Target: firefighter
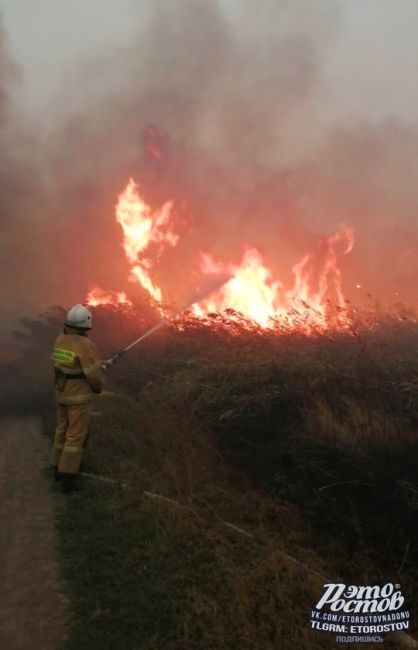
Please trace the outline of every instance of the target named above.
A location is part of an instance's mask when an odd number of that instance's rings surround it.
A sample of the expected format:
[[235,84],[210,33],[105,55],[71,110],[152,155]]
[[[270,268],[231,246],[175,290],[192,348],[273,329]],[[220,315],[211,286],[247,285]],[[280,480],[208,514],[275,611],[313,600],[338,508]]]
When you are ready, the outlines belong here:
[[94,395],[103,391],[104,377],[102,364],[95,346],[88,337],[88,332],[92,327],[92,314],[84,305],[77,304],[68,311],[63,333],[57,337],[52,355],[55,375],[55,389],[57,410],[55,435],[52,450],[52,463],[56,480],[62,481],[62,489],[65,493],[80,489],[78,477],[83,452],[83,448],[90,426]]

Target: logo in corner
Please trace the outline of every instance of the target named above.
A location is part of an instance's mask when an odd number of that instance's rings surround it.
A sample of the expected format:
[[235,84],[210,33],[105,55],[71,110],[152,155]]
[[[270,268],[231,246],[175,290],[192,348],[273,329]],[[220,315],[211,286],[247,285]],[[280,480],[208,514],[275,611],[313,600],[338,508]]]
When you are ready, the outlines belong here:
[[326,583],[324,587],[324,591],[311,613],[311,628],[317,630],[336,634],[336,641],[343,643],[383,643],[382,633],[402,631],[409,629],[410,616],[409,611],[402,609],[405,601],[399,584],[387,583],[383,586],[364,586],[348,585],[341,583]]

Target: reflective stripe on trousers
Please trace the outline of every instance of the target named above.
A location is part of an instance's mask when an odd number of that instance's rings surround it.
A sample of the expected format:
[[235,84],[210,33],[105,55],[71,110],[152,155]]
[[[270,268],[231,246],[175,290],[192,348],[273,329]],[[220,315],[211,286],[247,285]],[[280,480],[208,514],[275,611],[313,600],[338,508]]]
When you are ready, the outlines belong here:
[[65,452],[70,453],[80,453],[83,451],[83,447],[79,446],[64,445],[63,448]]
[[93,401],[94,395],[93,393],[84,394],[71,396],[61,396],[59,392],[57,395],[57,403],[65,405],[75,405],[91,403]]

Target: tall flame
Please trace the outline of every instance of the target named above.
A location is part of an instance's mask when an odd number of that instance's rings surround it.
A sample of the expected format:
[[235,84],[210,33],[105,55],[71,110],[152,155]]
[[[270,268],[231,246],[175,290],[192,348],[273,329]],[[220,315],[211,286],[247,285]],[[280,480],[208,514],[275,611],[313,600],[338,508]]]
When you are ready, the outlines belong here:
[[[306,330],[339,326],[347,324],[346,305],[342,289],[341,271],[338,265],[339,258],[353,250],[354,236],[351,229],[344,224],[337,233],[318,242],[317,250],[306,254],[292,269],[294,279],[292,288],[286,291],[282,283],[265,264],[261,253],[255,246],[246,246],[240,264],[222,263],[215,260],[211,254],[201,254],[200,269],[202,275],[226,275],[232,278],[210,297],[193,306],[192,311],[196,317],[205,317],[207,313],[232,310],[241,314],[248,320],[266,328],[272,327],[279,321],[282,327],[302,327]],[[119,195],[116,207],[116,219],[123,231],[123,247],[131,268],[129,280],[139,282],[163,314],[163,290],[151,279],[151,272],[166,249],[177,245],[180,237],[173,232],[172,217],[173,202],[169,201],[160,208],[153,211],[141,194],[132,177],[123,192]],[[127,303],[126,294],[107,293],[97,287],[89,293],[88,300],[90,304],[104,304]]]
[[[138,187],[131,177],[123,193],[119,195],[116,210],[116,219],[123,231],[123,244],[126,256],[132,265],[130,279],[133,281],[137,280],[157,303],[162,303],[162,290],[152,282],[149,272],[155,261],[159,259],[165,245],[173,246],[177,244],[179,237],[172,232],[170,224],[170,219],[173,203],[172,201],[165,203],[160,210],[152,211],[139,192]],[[150,246],[154,244],[153,258],[145,253],[151,253]]]

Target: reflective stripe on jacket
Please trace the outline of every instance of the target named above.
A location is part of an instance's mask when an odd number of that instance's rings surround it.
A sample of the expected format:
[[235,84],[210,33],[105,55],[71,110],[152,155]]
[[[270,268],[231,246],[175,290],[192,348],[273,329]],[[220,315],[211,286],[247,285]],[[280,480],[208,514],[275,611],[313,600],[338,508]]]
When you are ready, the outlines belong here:
[[55,369],[63,380],[62,382],[57,381],[56,402],[63,404],[81,404],[91,402],[96,394],[102,392],[104,381],[104,376],[101,361],[95,346],[87,337],[79,334],[70,328],[66,328],[63,334],[58,335],[51,357]]

